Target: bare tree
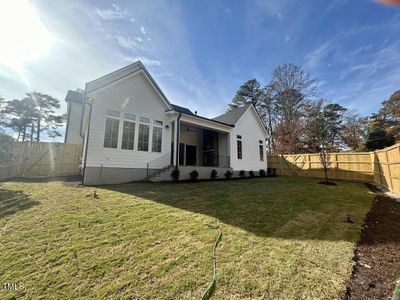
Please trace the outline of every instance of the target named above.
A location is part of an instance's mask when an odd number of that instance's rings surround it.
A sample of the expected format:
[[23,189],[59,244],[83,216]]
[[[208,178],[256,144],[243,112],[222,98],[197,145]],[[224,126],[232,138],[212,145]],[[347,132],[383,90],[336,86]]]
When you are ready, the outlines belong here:
[[331,163],[330,156],[331,156],[330,151],[327,147],[323,146],[321,146],[321,149],[319,153],[320,162],[322,166],[324,173],[325,183],[327,184],[329,183],[328,176],[328,170]]

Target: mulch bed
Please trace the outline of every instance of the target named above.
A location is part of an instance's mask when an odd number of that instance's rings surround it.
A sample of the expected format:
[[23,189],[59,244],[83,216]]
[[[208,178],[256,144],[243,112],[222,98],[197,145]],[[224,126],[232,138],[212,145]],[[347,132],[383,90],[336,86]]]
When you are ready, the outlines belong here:
[[360,239],[356,247],[354,260],[356,264],[354,267],[352,276],[347,287],[347,291],[345,299],[391,299],[395,286],[397,280],[400,279],[400,203],[393,199],[383,194],[374,185],[368,185],[371,191],[376,192],[377,194],[372,207],[366,217],[362,230]]

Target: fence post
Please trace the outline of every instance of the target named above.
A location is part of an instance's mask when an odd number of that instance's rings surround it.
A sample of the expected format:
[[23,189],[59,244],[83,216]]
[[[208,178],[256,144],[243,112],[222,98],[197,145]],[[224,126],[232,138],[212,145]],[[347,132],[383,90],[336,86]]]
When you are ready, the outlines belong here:
[[336,152],[334,155],[334,164],[335,162],[334,171],[334,175],[335,179],[337,179],[340,177],[338,176],[339,170],[338,155]]
[[389,161],[388,156],[388,150],[385,150],[385,157],[386,163],[388,170],[388,174],[389,178],[388,185],[389,190],[393,191],[393,185],[391,173]]
[[372,181],[375,182],[375,151],[374,153],[373,151],[369,153],[370,155],[371,170],[372,176]]

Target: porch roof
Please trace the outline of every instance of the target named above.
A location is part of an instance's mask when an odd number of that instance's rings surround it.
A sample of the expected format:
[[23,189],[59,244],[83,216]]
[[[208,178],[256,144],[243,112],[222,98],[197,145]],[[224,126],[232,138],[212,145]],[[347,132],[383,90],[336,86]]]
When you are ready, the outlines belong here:
[[196,115],[188,115],[183,113],[180,120],[183,122],[197,126],[203,127],[219,131],[227,132],[231,132],[230,131],[234,125],[231,125],[227,124],[203,117]]

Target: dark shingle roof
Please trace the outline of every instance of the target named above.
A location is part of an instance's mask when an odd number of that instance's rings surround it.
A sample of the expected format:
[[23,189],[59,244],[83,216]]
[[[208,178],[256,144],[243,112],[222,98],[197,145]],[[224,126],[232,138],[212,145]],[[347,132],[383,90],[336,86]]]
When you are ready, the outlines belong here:
[[189,109],[184,107],[173,104],[171,104],[171,105],[173,109],[174,110],[180,113],[183,113],[189,115],[194,115]]
[[224,122],[217,120],[211,119],[204,117],[201,116],[196,114],[193,114],[193,112],[187,108],[173,104],[171,104],[172,107],[174,111],[198,118],[221,124],[223,125],[232,126],[231,124],[228,124]]
[[236,108],[227,112],[226,113],[221,115],[214,118],[213,119],[213,120],[226,123],[226,124],[235,125],[236,123],[248,108],[251,104],[244,105],[246,106]]
[[69,90],[65,98],[66,103],[67,102],[71,102],[82,103],[84,99],[83,100],[84,96],[83,93],[79,92],[80,91],[75,91]]

